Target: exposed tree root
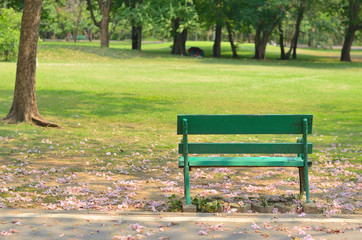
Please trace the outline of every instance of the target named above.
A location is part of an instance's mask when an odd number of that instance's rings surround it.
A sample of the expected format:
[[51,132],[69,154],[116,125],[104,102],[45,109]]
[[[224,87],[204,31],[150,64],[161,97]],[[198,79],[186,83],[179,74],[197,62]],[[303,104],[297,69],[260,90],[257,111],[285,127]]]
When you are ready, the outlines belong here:
[[61,128],[61,126],[55,123],[52,123],[45,120],[40,117],[31,117],[29,121],[23,120],[25,121],[21,121],[17,120],[13,117],[6,116],[8,117],[1,119],[6,122],[4,123],[11,124],[15,124],[23,122],[29,122],[29,123],[37,126],[46,127]]
[[47,127],[61,128],[61,126],[55,123],[51,123],[41,118],[34,118],[33,116],[32,121],[32,123],[38,126]]

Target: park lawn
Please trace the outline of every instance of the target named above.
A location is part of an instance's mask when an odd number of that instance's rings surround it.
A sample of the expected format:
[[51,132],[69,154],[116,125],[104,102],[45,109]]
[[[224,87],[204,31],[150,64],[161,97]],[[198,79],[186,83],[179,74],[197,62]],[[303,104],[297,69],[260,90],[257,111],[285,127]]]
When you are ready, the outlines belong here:
[[[331,213],[350,212],[360,212],[361,168],[360,150],[361,128],[361,102],[362,51],[352,51],[353,63],[339,63],[339,50],[329,50],[299,49],[300,61],[277,61],[279,48],[268,46],[267,61],[252,60],[253,44],[243,44],[239,46],[240,59],[232,59],[228,43],[223,43],[224,58],[218,59],[207,57],[201,59],[169,55],[170,43],[144,43],[142,52],[129,50],[130,42],[112,42],[109,49],[99,48],[97,43],[42,42],[39,47],[39,67],[37,71],[37,94],[38,106],[43,117],[61,125],[63,129],[45,129],[26,124],[7,125],[0,121],[0,172],[3,184],[0,190],[0,206],[58,209],[75,209],[84,208],[110,210],[136,209],[149,210],[166,210],[169,194],[183,195],[183,180],[181,170],[177,168],[177,152],[176,147],[180,137],[176,135],[176,116],[181,113],[196,114],[296,114],[309,113],[314,115],[314,129],[309,141],[314,143],[313,166],[311,173],[311,196],[319,205],[321,212]],[[282,195],[288,190],[298,193],[297,169],[271,169],[200,169],[192,172],[192,194],[218,195],[231,198],[260,194]],[[10,108],[15,80],[16,62],[0,62],[0,115],[5,117]],[[207,141],[295,141],[297,136],[254,136],[211,136]],[[199,46],[210,56],[213,44],[205,42],[188,42],[188,47]],[[193,137],[196,142],[205,138]]]

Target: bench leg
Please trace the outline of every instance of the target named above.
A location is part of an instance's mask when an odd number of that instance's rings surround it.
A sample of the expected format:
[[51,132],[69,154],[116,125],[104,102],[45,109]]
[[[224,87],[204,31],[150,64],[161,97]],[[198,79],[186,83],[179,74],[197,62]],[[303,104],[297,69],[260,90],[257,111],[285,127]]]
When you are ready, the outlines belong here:
[[299,175],[300,189],[300,194],[304,194],[305,190],[305,180],[304,167],[298,167],[299,171]]
[[307,166],[305,167],[304,167],[305,183],[306,198],[306,202],[309,203],[310,203],[310,199],[309,186],[308,170],[308,166]]
[[186,204],[191,204],[190,190],[189,175],[189,166],[185,166],[184,169],[184,191],[186,200]]

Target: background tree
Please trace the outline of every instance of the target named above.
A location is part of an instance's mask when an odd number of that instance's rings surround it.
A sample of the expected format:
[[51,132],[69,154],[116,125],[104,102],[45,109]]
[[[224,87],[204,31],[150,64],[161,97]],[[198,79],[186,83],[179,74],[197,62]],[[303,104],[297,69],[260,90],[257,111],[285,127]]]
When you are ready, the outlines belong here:
[[142,35],[143,25],[151,21],[150,12],[150,7],[151,1],[143,0],[124,0],[124,5],[120,8],[119,13],[123,18],[128,20],[131,24],[132,28],[131,32],[132,48],[134,50],[141,50],[142,40]]
[[221,47],[222,33],[222,29],[225,24],[225,20],[224,9],[225,1],[219,0],[214,0],[214,4],[211,9],[213,9],[214,13],[213,15],[215,20],[215,33],[213,49],[213,56],[216,57],[221,57]]
[[188,30],[195,27],[197,23],[198,19],[197,13],[192,0],[153,0],[151,8],[152,17],[155,25],[162,26],[163,30],[167,36],[171,36],[173,39],[173,43],[172,47],[171,54],[180,55],[187,55],[186,48],[186,43],[188,34]]
[[358,31],[362,29],[362,15],[361,0],[348,0],[348,4],[347,5],[346,0],[341,2],[345,4],[342,7],[344,15],[346,19],[344,23],[346,24],[345,37],[341,53],[341,57],[340,60],[343,61],[351,61],[350,52],[353,41],[354,40],[356,31]]
[[254,59],[265,59],[266,46],[274,28],[278,25],[285,15],[287,9],[289,9],[292,4],[292,1],[282,0],[258,0],[254,1],[242,0],[243,8],[241,15],[244,23],[250,25],[252,25],[255,29],[255,50]]
[[23,9],[24,4],[24,0],[4,0],[0,1],[0,9],[1,7],[4,8],[11,8],[15,10],[15,11],[19,11]]
[[234,42],[235,35],[235,29],[242,29],[241,18],[241,14],[243,6],[240,4],[239,0],[227,0],[223,7],[224,8],[225,18],[225,23],[228,33],[228,39],[230,43],[233,55],[233,58],[238,58],[237,49],[237,47]]
[[[64,5],[65,1],[63,0],[59,1],[55,0],[43,0],[42,3],[42,7],[40,25],[40,33],[41,37],[49,39],[56,39],[56,36],[62,31],[59,24],[58,20],[58,14],[57,10],[59,7]],[[63,19],[63,21],[65,20],[67,19]]]
[[10,8],[8,9],[5,8],[1,9],[0,7],[0,56],[5,58],[5,60],[14,59],[17,55],[18,51],[20,31],[21,21],[21,14]]
[[20,36],[20,42],[16,74],[16,78],[13,103],[8,115],[7,115],[5,119],[8,123],[29,122],[40,126],[55,127],[59,127],[59,125],[47,122],[40,116],[37,105],[35,87],[36,89],[36,58],[39,27],[41,12],[42,0],[25,0],[22,18]]
[[221,50],[222,30],[223,26],[225,26],[225,19],[226,17],[224,11],[224,6],[227,5],[226,0],[211,0],[213,1],[205,0],[195,0],[195,6],[198,14],[203,25],[207,28],[214,28],[214,34],[213,57],[221,57]]
[[336,9],[329,5],[326,8],[325,3],[326,2],[318,1],[313,4],[313,10],[307,11],[304,22],[301,27],[305,33],[304,37],[304,41],[309,47],[328,48],[332,48],[333,45],[341,45],[343,41],[343,28],[340,14],[335,11]]
[[80,22],[82,17],[82,15],[86,1],[87,0],[68,0],[67,3],[68,7],[72,17],[74,25],[73,38],[74,42],[78,41],[77,40]]
[[87,0],[89,11],[90,9],[91,17],[95,25],[100,28],[101,47],[109,47],[109,31],[108,31],[110,19],[110,14],[112,7],[112,0],[107,0],[105,1],[101,0],[97,0],[98,4],[97,6],[102,16],[100,21],[97,21],[94,12],[94,7],[92,2],[94,2],[91,0]]
[[312,4],[313,0],[298,0],[294,6],[290,10],[286,15],[284,19],[288,21],[295,22],[295,24],[292,28],[293,34],[290,42],[290,46],[289,50],[285,54],[284,47],[284,30],[282,25],[284,21],[279,23],[279,31],[280,39],[279,43],[281,48],[281,59],[285,60],[289,60],[292,55],[292,59],[297,59],[297,51],[296,53],[299,38],[301,29],[301,24],[304,17],[306,11],[309,10]]

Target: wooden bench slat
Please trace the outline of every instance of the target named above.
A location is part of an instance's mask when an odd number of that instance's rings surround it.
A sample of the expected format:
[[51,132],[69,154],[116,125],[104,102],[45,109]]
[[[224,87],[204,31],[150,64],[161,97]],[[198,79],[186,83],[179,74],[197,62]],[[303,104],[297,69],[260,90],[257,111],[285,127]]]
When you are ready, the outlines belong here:
[[188,125],[188,134],[303,134],[302,122],[304,118],[308,120],[308,134],[312,133],[312,125],[313,115],[305,115],[300,114],[296,115],[177,115],[177,134],[183,134],[183,126],[182,119],[187,119]]
[[[298,157],[189,157],[189,166],[192,167],[303,167],[304,163],[302,158]],[[184,167],[184,161],[183,157],[179,157],[179,167]]]
[[[253,154],[263,154],[261,153],[270,154],[278,153],[283,154],[298,154],[303,153],[303,143],[188,143],[188,153],[191,154],[234,154],[238,153]],[[179,142],[179,153],[182,154],[183,152],[183,144]],[[312,153],[312,143],[308,143],[308,153]]]

